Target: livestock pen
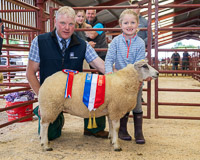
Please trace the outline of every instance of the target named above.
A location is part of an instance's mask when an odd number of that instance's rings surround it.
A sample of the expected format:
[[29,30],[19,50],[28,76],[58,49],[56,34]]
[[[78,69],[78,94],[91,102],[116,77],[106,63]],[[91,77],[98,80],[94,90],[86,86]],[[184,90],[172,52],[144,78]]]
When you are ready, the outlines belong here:
[[[144,159],[148,160],[165,159],[199,159],[200,155],[199,148],[199,121],[199,95],[199,49],[195,49],[193,57],[193,69],[188,71],[176,71],[168,70],[160,71],[161,74],[168,74],[177,73],[180,75],[185,72],[193,75],[185,77],[180,76],[176,77],[160,77],[156,83],[150,82],[145,84],[143,95],[145,102],[143,105],[146,119],[144,119],[144,132],[147,143],[144,145],[136,145],[133,141],[127,142],[120,141],[124,150],[120,153],[113,153],[109,145],[110,141],[83,136],[83,124],[82,119],[65,114],[66,123],[63,130],[62,136],[54,143],[56,150],[50,153],[45,153],[41,151],[37,131],[37,124],[38,122],[34,116],[33,121],[22,123],[15,123],[6,127],[3,123],[7,123],[7,116],[6,112],[0,112],[0,155],[0,159],[56,159],[100,159],[132,159]],[[62,6],[54,1],[36,1],[2,0],[0,12],[5,26],[5,37],[7,44],[3,44],[3,50],[4,54],[0,57],[12,58],[8,51],[28,51],[32,40],[38,34],[50,31],[53,27],[53,11]],[[197,1],[180,0],[172,2],[167,5],[160,5],[160,1],[156,0],[152,8],[152,1],[148,0],[142,0],[140,7],[148,9],[142,12],[149,20],[149,27],[140,30],[153,30],[154,36],[152,47],[150,38],[148,42],[152,48],[156,49],[155,63],[155,67],[158,68],[158,56],[162,50],[158,47],[186,38],[191,38],[199,40],[193,33],[198,32],[200,28],[194,24],[178,27],[179,25],[189,23],[189,20],[199,21],[199,16],[190,17],[192,13],[198,12],[200,5]],[[5,80],[1,86],[7,87],[7,91],[1,91],[1,99],[4,94],[22,90],[29,90],[31,87],[24,83],[13,83],[12,79]],[[109,10],[110,14],[118,18],[113,8],[123,9],[131,7],[126,4],[117,7],[112,5],[123,1],[112,1],[104,2],[105,6],[96,6],[96,9],[103,10]],[[101,30],[107,30],[108,37],[113,37],[121,32],[119,28],[114,28],[114,24],[118,23],[118,20],[107,23],[107,27]],[[167,18],[177,17],[185,13],[188,14],[188,21],[182,19],[176,23],[161,25],[161,21],[166,20],[168,22]],[[11,67],[9,65],[5,67],[1,67],[1,72],[8,72],[8,79],[10,72],[25,72],[25,66]],[[10,39],[17,39],[26,41],[28,45],[22,46],[8,44]],[[174,8],[174,12],[164,15],[158,13],[164,11],[166,7]],[[131,117],[128,124],[129,133],[133,136],[133,122]],[[147,48],[148,59],[151,60],[151,48]],[[1,111],[5,109],[5,100],[1,100]],[[4,8],[6,4],[14,7]],[[28,57],[22,53],[18,56]],[[155,18],[150,17],[152,11]],[[169,35],[164,34],[169,31]],[[38,104],[34,102],[34,107]],[[170,40],[162,40],[165,38]],[[193,119],[192,121],[187,119]]]

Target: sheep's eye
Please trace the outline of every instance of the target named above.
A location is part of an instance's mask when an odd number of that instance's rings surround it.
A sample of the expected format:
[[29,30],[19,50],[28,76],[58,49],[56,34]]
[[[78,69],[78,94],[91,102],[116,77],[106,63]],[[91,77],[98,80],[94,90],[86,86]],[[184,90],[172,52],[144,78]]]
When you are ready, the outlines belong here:
[[144,64],[142,67],[146,69],[149,69],[147,65],[148,64]]

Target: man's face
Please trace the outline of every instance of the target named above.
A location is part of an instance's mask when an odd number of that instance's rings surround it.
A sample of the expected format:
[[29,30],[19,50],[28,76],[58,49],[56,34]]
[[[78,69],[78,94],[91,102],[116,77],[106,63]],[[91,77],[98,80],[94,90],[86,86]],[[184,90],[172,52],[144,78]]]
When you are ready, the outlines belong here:
[[91,22],[95,19],[96,15],[96,10],[87,10],[86,13],[86,19],[90,22]]
[[56,20],[56,17],[54,21],[56,29],[59,36],[60,37],[64,39],[66,39],[70,38],[74,31],[75,27],[75,19],[67,16],[68,15],[59,15]]

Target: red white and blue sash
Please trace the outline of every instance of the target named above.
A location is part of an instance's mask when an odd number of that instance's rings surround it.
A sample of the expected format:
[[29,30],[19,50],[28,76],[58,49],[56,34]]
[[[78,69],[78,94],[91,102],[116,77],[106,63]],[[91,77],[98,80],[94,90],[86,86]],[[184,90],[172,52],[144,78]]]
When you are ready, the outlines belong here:
[[89,110],[90,111],[95,110],[101,105],[104,103],[105,95],[105,76],[103,75],[93,74],[89,74],[87,73],[86,75],[84,91],[83,96],[83,102],[87,107]]
[[64,69],[61,71],[67,74],[68,74],[67,80],[66,83],[65,93],[64,98],[71,98],[72,96],[72,88],[73,82],[74,74],[77,74],[79,72],[77,71],[72,70]]

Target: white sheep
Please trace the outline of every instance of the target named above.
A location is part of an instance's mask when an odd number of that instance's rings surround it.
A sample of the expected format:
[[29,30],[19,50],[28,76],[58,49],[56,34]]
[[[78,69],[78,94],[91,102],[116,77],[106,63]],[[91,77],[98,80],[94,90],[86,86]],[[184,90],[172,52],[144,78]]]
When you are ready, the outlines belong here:
[[[145,61],[140,61],[133,64],[128,64],[127,67],[112,74],[106,75],[106,80],[105,99],[104,104],[99,107],[95,112],[95,116],[98,117],[105,115],[109,116],[108,117],[109,123],[109,136],[116,152],[121,150],[118,140],[118,132],[120,124],[120,119],[128,112],[134,109],[136,102],[139,85],[140,82],[148,77],[157,78],[159,73],[153,68]],[[53,149],[49,147],[47,133],[49,124],[54,122],[61,111],[66,111],[70,114],[84,118],[88,118],[89,114],[89,111],[82,101],[85,81],[86,73],[79,73],[74,76],[73,86],[72,91],[72,99],[65,99],[64,97],[67,75],[61,71],[60,71],[47,78],[44,82],[40,88],[38,97],[40,109],[41,119],[41,134],[40,132],[41,140],[41,145],[45,148],[43,149],[49,151]]]

